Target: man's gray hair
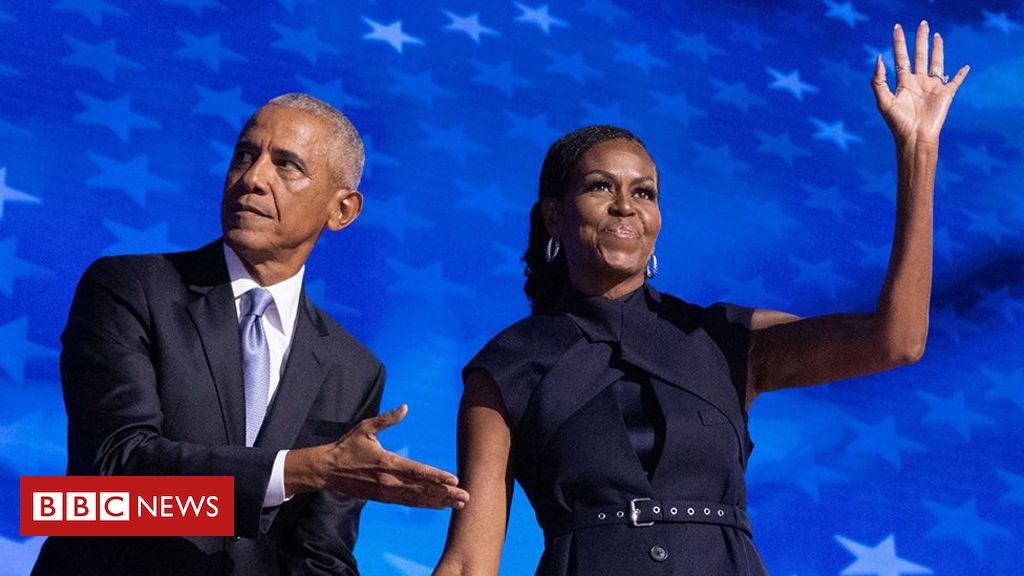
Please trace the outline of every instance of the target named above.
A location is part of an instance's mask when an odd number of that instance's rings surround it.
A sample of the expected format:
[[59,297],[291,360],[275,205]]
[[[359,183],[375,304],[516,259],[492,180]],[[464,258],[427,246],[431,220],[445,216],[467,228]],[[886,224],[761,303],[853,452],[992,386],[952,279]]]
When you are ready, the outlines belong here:
[[327,121],[332,128],[332,137],[329,145],[336,181],[345,188],[357,189],[361,179],[365,158],[364,146],[356,129],[348,119],[340,110],[321,100],[304,93],[287,93],[271,99],[265,104],[284,107],[303,111]]

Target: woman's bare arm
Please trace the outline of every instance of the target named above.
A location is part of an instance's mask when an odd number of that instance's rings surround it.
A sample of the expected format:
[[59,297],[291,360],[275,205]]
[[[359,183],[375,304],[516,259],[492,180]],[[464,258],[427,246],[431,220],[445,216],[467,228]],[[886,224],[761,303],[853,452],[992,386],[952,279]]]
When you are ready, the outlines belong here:
[[967,73],[964,66],[948,84],[941,80],[944,55],[941,36],[933,37],[932,68],[928,68],[928,25],[923,21],[917,31],[912,72],[902,28],[897,27],[892,34],[897,67],[897,91],[890,92],[886,83],[885,68],[879,56],[872,82],[880,112],[892,131],[896,145],[898,173],[896,223],[887,274],[874,311],[803,318],[775,311],[757,310],[753,317],[748,369],[748,405],[759,392],[816,384],[869,374],[917,361],[923,354],[927,337],[932,270],[932,242],[933,192],[938,153],[939,134],[952,99]]
[[497,385],[485,371],[473,371],[467,377],[458,415],[458,472],[461,485],[473,496],[464,508],[453,512],[443,554],[434,572],[435,576],[497,575],[505,536],[513,487],[513,476],[510,462],[511,434],[505,418],[505,410]]

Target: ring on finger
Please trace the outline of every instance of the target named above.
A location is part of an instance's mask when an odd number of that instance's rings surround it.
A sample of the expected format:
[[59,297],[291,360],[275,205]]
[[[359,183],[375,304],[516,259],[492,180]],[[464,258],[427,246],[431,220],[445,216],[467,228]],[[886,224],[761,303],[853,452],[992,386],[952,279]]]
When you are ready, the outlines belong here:
[[949,76],[941,73],[941,71],[937,67],[930,70],[928,75],[931,77],[935,77],[940,79],[945,86],[949,81]]

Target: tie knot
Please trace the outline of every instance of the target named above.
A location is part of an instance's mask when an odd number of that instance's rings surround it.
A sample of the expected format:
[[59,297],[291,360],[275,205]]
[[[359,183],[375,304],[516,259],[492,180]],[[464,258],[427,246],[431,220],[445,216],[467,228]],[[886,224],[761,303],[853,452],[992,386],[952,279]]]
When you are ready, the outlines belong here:
[[261,288],[254,288],[246,293],[248,306],[244,316],[253,315],[257,317],[262,317],[269,305],[273,303],[273,296],[268,290]]

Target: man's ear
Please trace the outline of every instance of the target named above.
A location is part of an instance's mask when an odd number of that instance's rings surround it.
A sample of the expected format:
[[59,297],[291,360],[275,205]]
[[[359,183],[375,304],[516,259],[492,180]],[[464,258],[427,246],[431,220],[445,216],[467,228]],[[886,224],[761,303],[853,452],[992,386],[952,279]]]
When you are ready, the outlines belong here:
[[559,200],[554,198],[545,198],[541,200],[541,210],[545,226],[550,237],[556,239],[560,239]]
[[327,228],[336,232],[346,227],[356,220],[362,210],[363,204],[363,196],[358,190],[340,189],[335,192],[331,205],[331,214],[327,222]]

